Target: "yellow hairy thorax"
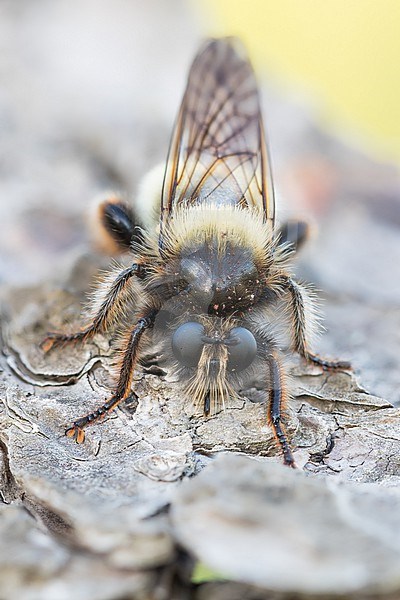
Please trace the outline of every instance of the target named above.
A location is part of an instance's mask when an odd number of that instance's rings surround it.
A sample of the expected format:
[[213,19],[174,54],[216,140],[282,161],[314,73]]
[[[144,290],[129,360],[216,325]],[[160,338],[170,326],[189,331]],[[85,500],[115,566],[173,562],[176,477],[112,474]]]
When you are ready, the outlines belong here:
[[197,205],[183,206],[174,211],[164,230],[165,240],[165,247],[168,252],[175,255],[183,253],[185,247],[217,242],[219,251],[223,253],[226,248],[231,245],[239,246],[251,250],[256,262],[263,262],[273,245],[273,231],[270,223],[264,222],[259,211],[246,209],[236,206],[216,206],[211,203]]

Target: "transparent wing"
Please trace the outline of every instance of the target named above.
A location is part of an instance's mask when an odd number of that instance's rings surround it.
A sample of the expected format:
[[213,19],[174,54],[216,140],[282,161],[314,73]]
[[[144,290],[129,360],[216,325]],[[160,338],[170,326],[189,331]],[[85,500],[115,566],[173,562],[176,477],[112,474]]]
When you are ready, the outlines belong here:
[[163,224],[179,204],[193,205],[207,201],[216,204],[229,204],[258,209],[263,219],[274,225],[274,215],[275,211],[272,180],[264,134],[257,83],[250,63],[239,41],[233,37],[208,41],[196,57],[190,70],[188,82],[171,141],[162,191],[161,220],[161,237]]

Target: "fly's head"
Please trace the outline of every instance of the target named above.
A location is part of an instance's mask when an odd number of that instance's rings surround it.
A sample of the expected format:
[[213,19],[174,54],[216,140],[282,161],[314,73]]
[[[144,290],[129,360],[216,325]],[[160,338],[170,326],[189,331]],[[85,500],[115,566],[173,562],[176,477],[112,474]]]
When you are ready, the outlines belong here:
[[231,397],[235,395],[233,381],[239,374],[251,367],[256,359],[258,351],[258,345],[255,337],[251,331],[232,320],[211,316],[198,317],[194,320],[185,320],[174,327],[171,339],[171,346],[172,354],[178,366],[178,370],[183,374],[185,393],[196,405],[200,406],[206,415],[216,411],[218,407]]

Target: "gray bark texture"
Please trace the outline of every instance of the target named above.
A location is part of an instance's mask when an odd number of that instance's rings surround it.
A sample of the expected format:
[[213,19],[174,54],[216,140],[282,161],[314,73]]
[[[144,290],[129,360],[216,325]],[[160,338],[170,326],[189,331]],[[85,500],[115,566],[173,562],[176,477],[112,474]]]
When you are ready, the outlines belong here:
[[323,290],[326,332],[316,348],[321,354],[351,360],[355,371],[329,373],[289,356],[292,397],[288,407],[288,431],[299,469],[285,468],[266,418],[265,405],[257,400],[257,383],[224,411],[206,420],[185,402],[171,376],[145,362],[135,370],[133,385],[140,401],[126,401],[102,422],[88,428],[85,444],[77,445],[63,434],[72,421],[98,407],[110,395],[114,354],[111,338],[99,335],[84,346],[57,348],[45,355],[39,345],[47,331],[75,330],[82,324],[82,306],[99,270],[109,267],[109,260],[91,251],[84,215],[93,196],[105,189],[122,189],[133,196],[142,172],[165,158],[171,126],[183,88],[186,69],[201,39],[200,25],[184,1],[135,3],[82,0],[79,2],[3,2],[0,7],[3,51],[0,55],[0,76],[5,88],[0,96],[1,217],[0,264],[2,351],[0,381],[0,600],[333,600],[398,600],[400,593],[400,409],[398,356],[400,351],[400,284],[397,276],[400,259],[400,177],[395,167],[374,161],[320,128],[307,104],[285,96],[271,83],[262,85],[278,194],[289,198],[281,215],[312,215],[320,231],[298,259],[297,274]]

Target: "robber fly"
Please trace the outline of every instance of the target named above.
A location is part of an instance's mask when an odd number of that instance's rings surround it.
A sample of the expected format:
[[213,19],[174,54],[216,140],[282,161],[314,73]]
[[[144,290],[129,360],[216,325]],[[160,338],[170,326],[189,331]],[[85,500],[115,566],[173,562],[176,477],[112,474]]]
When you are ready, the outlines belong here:
[[[285,304],[292,349],[310,362],[327,369],[349,368],[347,363],[324,360],[311,352],[309,341],[317,322],[311,292],[290,275],[288,268],[292,251],[284,230],[276,231],[274,193],[255,75],[241,44],[236,38],[209,39],[194,59],[173,133],[163,180],[155,194],[144,184],[145,196],[139,202],[139,215],[117,198],[109,198],[100,205],[99,213],[102,229],[115,248],[133,251],[133,264],[119,272],[110,274],[99,288],[90,323],[79,332],[70,334],[49,334],[42,344],[45,351],[58,344],[87,341],[95,334],[124,323],[118,381],[111,398],[95,411],[75,421],[65,433],[79,443],[84,441],[84,427],[97,421],[130,395],[133,371],[147,339],[154,336],[161,345],[161,359],[175,371],[185,397],[196,404],[206,416],[214,413],[242,388],[248,378],[256,376],[266,392],[268,421],[280,446],[285,464],[295,466],[284,424],[284,409],[288,393],[282,352],[271,331],[271,310]],[[151,217],[155,202],[158,207],[157,224]]]

